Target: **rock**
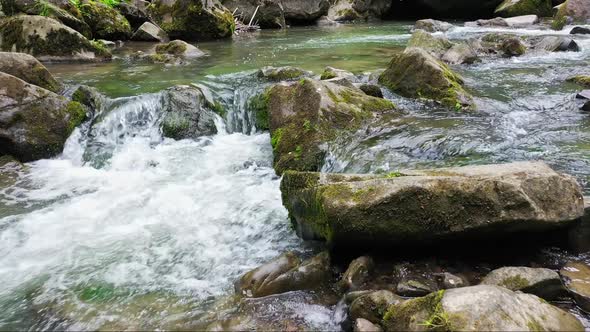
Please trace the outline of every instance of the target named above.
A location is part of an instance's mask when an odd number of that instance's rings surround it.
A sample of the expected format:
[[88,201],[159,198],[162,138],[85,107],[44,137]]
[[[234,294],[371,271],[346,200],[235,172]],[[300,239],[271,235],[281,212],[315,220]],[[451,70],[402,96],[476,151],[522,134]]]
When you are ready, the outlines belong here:
[[195,58],[200,57],[206,55],[200,49],[192,45],[181,40],[174,40],[167,43],[161,44],[156,45],[156,54],[165,54],[187,58]]
[[578,99],[585,99],[590,100],[590,90],[583,90],[577,94],[576,97]]
[[125,40],[129,39],[132,33],[130,25],[126,18],[113,8],[99,1],[87,0],[82,0],[82,5],[84,9],[82,12],[85,22],[90,26],[94,38],[98,39],[98,38],[110,40]]
[[544,268],[514,267],[504,267],[491,271],[480,283],[484,285],[492,285],[504,287],[514,291],[520,291],[533,294],[545,299],[552,300],[563,294],[564,288],[558,273],[552,270]]
[[178,139],[196,138],[202,136],[207,136],[217,134],[217,129],[215,125],[216,113],[218,110],[218,105],[213,105],[209,103],[200,88],[194,86],[178,85],[165,90],[164,93],[164,102],[163,106],[164,114],[162,122],[162,131],[164,136],[169,138]]
[[328,146],[337,139],[341,139],[352,134],[361,127],[384,122],[396,115],[395,106],[388,100],[368,96],[358,89],[345,87],[325,81],[320,81],[304,78],[297,82],[277,84],[266,90],[262,95],[257,97],[258,118],[263,118],[267,115],[273,149],[275,171],[280,174],[289,169],[315,171],[321,169]]
[[295,67],[290,66],[278,67],[267,66],[260,69],[257,73],[257,77],[267,79],[271,81],[283,81],[294,80],[302,78],[311,75],[310,73],[302,69]]
[[495,14],[505,17],[510,17],[534,14],[539,16],[546,17],[552,16],[552,5],[551,0],[505,0],[495,9]]
[[376,324],[380,323],[386,310],[392,305],[397,304],[403,301],[403,299],[392,292],[387,290],[379,290],[360,297],[353,301],[349,309],[349,315],[352,320],[362,318]]
[[423,49],[429,52],[438,57],[445,53],[449,49],[454,45],[445,38],[447,37],[441,36],[435,36],[429,33],[422,30],[415,30],[406,47],[410,48],[414,47]]
[[237,9],[235,14],[239,16],[244,23],[248,24],[256,11],[256,16],[253,22],[258,22],[259,26],[264,29],[282,28],[286,28],[286,25],[283,7],[280,1],[266,0],[221,0],[222,4],[232,12]]
[[333,78],[325,80],[323,81],[327,82],[345,87],[346,87],[360,91],[352,81],[346,78],[340,77],[335,77],[337,78]]
[[155,22],[165,31],[171,39],[181,39],[189,41],[228,38],[232,36],[235,29],[235,23],[231,12],[226,8],[217,0],[154,0],[148,8],[148,13],[154,18]]
[[86,117],[84,110],[79,103],[70,101],[50,91],[28,83],[14,76],[0,72],[0,155],[9,154],[23,162],[52,157],[60,153],[65,142],[71,133]]
[[581,109],[584,111],[589,112],[590,112],[590,101],[589,101],[585,103],[584,104]]
[[0,22],[0,47],[1,51],[20,52],[31,54],[41,61],[92,61],[110,59],[111,57],[110,51],[100,42],[90,41],[78,32],[62,24],[56,20],[48,17],[27,15],[29,16],[15,16],[7,19]]
[[503,41],[500,47],[504,55],[509,57],[518,56],[524,55],[526,52],[526,47],[519,38],[510,38]]
[[562,276],[565,286],[577,304],[586,312],[590,312],[590,267],[586,264],[582,262],[568,262],[560,271],[560,275]]
[[551,36],[547,36],[542,38],[534,47],[538,49],[550,52],[565,52],[570,51],[577,52],[581,51],[577,43],[571,39],[566,37]]
[[570,77],[565,81],[570,82],[571,82],[590,89],[590,76],[580,75],[576,76]]
[[468,283],[462,278],[453,274],[446,272],[445,272],[437,275],[436,275],[439,285],[441,289],[449,289],[463,287],[468,286]]
[[362,318],[359,318],[355,320],[353,328],[353,332],[380,332],[383,330],[379,326],[374,324],[367,320]]
[[243,275],[234,285],[236,294],[240,294],[249,297],[261,297],[290,291],[303,290],[309,290],[318,288],[329,279],[331,274],[330,267],[330,258],[328,253],[324,252],[307,260],[302,262],[292,253],[288,252],[269,262]]
[[361,297],[362,296],[367,295],[373,292],[375,292],[375,290],[369,290],[371,289],[367,290],[363,290],[355,291],[351,291],[345,294],[344,299],[346,304],[350,304],[356,300],[356,299]]
[[389,11],[392,2],[387,0],[336,0],[330,8],[328,12],[328,19],[339,22],[345,21],[366,20],[370,18],[380,18]]
[[76,89],[72,95],[72,100],[77,102],[86,108],[87,113],[90,114],[90,119],[99,111],[106,101],[106,97],[99,93],[98,90],[92,87],[81,85]]
[[43,88],[53,92],[57,93],[62,89],[61,84],[57,82],[45,66],[32,56],[24,53],[0,52],[0,71],[14,76],[26,82]]
[[12,157],[13,156],[4,155],[0,157],[0,189],[7,188],[14,185],[17,181],[19,177],[23,172],[27,170],[27,167]]
[[424,283],[417,280],[411,279],[406,279],[399,282],[396,289],[396,293],[402,296],[407,297],[418,297],[426,295],[436,290],[435,288],[429,285],[425,281]]
[[[572,221],[582,216],[584,212],[582,193],[579,185],[573,177],[555,172],[543,162],[518,162],[508,164],[473,166],[425,170],[402,171],[384,175],[325,174],[288,171],[284,173],[281,185],[283,203],[287,209],[299,235],[306,239],[326,239],[331,245],[363,249],[395,246],[429,244],[451,238],[455,240],[474,240],[484,237],[488,239],[518,232],[540,232],[570,225]],[[551,195],[545,190],[550,187],[559,191],[561,195]]]
[[370,84],[361,84],[360,86],[359,84],[359,89],[369,96],[372,96],[378,98],[382,98],[384,97],[381,89],[378,85]]
[[521,16],[518,16],[506,18],[504,19],[508,26],[512,28],[522,28],[529,27],[535,24],[539,23],[539,17],[536,15],[525,15]]
[[368,279],[374,267],[373,259],[369,256],[363,256],[356,259],[351,262],[348,268],[345,272],[340,282],[341,287],[346,290],[353,290],[357,289],[365,283]]
[[424,19],[416,21],[414,28],[416,29],[420,29],[430,33],[439,32],[445,32],[453,28],[453,25],[447,22],[430,19]]
[[576,26],[570,32],[570,34],[574,35],[575,34],[590,34],[590,29],[588,28]]
[[586,0],[568,0],[559,7],[558,13],[554,16],[557,18],[562,17],[567,17],[571,18],[575,22],[586,23],[590,18],[590,3]]
[[471,46],[465,43],[459,43],[461,44],[456,44],[452,46],[449,50],[445,52],[441,59],[445,62],[449,64],[473,64],[479,60],[478,56]]
[[150,22],[150,19],[147,13],[147,8],[151,2],[144,0],[128,0],[126,1],[122,1],[115,5],[115,9],[119,11],[121,15],[125,17],[134,31],[138,29],[142,25],[147,22]]
[[467,22],[466,21],[465,26],[471,26],[478,27],[476,26],[493,27],[507,27],[509,26],[507,21],[503,18],[497,17],[498,18],[486,19],[481,19],[474,22]]
[[533,295],[514,292],[503,287],[483,285],[440,291],[421,298],[410,300],[391,306],[384,317],[383,324],[386,331],[423,331],[427,329],[433,329],[449,331],[479,331],[483,330],[492,331],[584,331],[584,326],[573,315],[553,306]]
[[165,31],[164,31],[157,26],[149,22],[145,22],[140,26],[132,36],[131,39],[137,41],[146,41],[159,42],[164,43],[169,41],[169,39]]
[[343,78],[347,79],[351,81],[357,81],[356,76],[352,73],[348,71],[335,68],[329,66],[327,67],[326,67],[321,75],[320,79],[323,80],[327,80],[335,78]]
[[330,7],[330,3],[329,0],[281,0],[286,21],[290,24],[309,24],[314,23],[321,17],[327,14]]
[[463,81],[461,77],[453,72],[450,68],[427,52],[419,48],[407,48],[404,52],[397,55],[393,58],[385,72],[383,72],[379,78],[379,82],[384,85],[392,91],[405,97],[414,98],[426,98],[438,101],[444,106],[458,110],[473,110],[475,107],[472,98],[462,87]]

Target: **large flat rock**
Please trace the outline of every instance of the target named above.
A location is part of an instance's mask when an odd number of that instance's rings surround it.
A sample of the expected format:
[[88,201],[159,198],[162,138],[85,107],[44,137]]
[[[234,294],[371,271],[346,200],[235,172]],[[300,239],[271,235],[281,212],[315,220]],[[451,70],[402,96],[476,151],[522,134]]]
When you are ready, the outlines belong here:
[[538,232],[566,225],[585,214],[581,188],[573,177],[558,173],[542,162],[517,162],[506,164],[396,172],[384,175],[325,174],[308,172],[285,172],[281,185],[283,201],[300,235],[307,239],[324,239],[336,246],[357,247],[382,247],[412,244],[432,243],[439,240],[501,236],[517,232]]

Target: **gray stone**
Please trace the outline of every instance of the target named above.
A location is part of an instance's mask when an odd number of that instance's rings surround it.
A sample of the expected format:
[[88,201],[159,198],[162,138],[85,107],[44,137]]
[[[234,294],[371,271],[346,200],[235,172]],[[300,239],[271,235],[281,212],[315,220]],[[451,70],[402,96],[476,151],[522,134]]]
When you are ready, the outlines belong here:
[[57,93],[62,89],[61,84],[57,82],[45,66],[32,56],[24,53],[0,52],[0,71],[17,77],[29,83]]
[[164,43],[169,41],[168,35],[162,29],[150,22],[145,22],[138,28],[131,38],[132,40],[141,41],[145,41],[160,42]]
[[164,136],[175,139],[198,138],[196,137],[213,135],[217,133],[217,129],[215,125],[216,113],[216,105],[209,104],[201,90],[194,86],[178,85],[165,90],[163,100],[163,109],[164,113],[162,121],[162,131]]
[[425,50],[429,52],[438,57],[445,53],[449,49],[454,45],[444,36],[436,36],[422,30],[415,30],[407,44],[407,48],[420,48]]
[[[248,24],[251,21],[258,24],[262,29],[286,28],[286,24],[283,7],[281,1],[267,0],[221,0],[222,4],[235,14],[244,24]],[[256,13],[256,15],[252,21],[253,14]]]
[[536,49],[542,50],[550,52],[566,52],[568,51],[577,52],[581,51],[578,45],[574,40],[566,37],[552,36],[548,36],[541,39],[535,46]]
[[281,5],[282,3],[285,18],[290,24],[312,23],[328,13],[330,6],[329,0],[281,0]]
[[522,15],[524,16],[519,16],[506,18],[504,19],[508,26],[512,28],[522,28],[529,27],[535,24],[539,23],[539,17],[536,15]]
[[379,324],[383,318],[383,315],[390,306],[401,302],[404,300],[392,292],[387,290],[379,290],[360,297],[353,301],[349,309],[349,315],[352,320],[362,318],[376,324]]
[[368,280],[371,273],[374,267],[373,259],[369,256],[363,256],[356,259],[351,262],[348,268],[345,272],[340,282],[341,287],[346,290],[353,290],[357,289],[361,286]]
[[449,64],[472,64],[480,60],[477,54],[470,45],[464,43],[460,43],[453,46],[447,51],[443,55],[441,59],[445,62]]
[[564,288],[558,273],[552,270],[544,268],[516,267],[503,267],[492,271],[480,282],[484,285],[494,285],[504,287],[514,291],[521,291],[525,293],[530,293],[549,300],[556,298],[564,293]]
[[462,278],[453,274],[446,272],[437,275],[437,278],[439,282],[440,287],[443,289],[449,289],[463,287],[468,286],[468,283]]
[[262,68],[256,73],[259,78],[264,78],[271,81],[282,81],[299,79],[303,77],[311,76],[311,73],[302,69],[295,67],[290,66],[278,67],[267,66]]
[[353,330],[355,332],[379,332],[383,331],[381,327],[375,324],[374,324],[367,320],[362,318],[357,318],[354,323]]
[[409,297],[417,297],[426,295],[437,290],[426,282],[422,282],[418,280],[410,279],[404,279],[399,282],[396,289],[396,293],[402,296]]
[[433,33],[434,32],[445,32],[453,28],[453,25],[447,22],[430,19],[424,19],[416,21],[414,28],[416,29],[420,29],[425,31]]

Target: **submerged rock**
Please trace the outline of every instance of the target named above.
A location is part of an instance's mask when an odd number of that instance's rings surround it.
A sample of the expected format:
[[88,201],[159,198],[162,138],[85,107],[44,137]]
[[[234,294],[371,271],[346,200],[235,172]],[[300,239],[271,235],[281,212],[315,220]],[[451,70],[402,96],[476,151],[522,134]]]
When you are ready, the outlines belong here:
[[327,14],[330,7],[330,3],[329,0],[289,0],[287,1],[281,1],[285,17],[288,23],[293,24],[312,24],[321,17]]
[[231,37],[235,29],[235,23],[231,12],[226,8],[217,0],[155,0],[148,8],[148,12],[155,20],[158,25],[173,39],[181,39],[191,41],[213,39],[227,38]]
[[453,28],[453,25],[447,22],[430,19],[424,19],[416,21],[414,28],[424,30],[424,31],[433,33],[434,32],[445,32]]
[[262,119],[267,115],[274,155],[274,166],[277,173],[281,174],[287,169],[314,171],[321,169],[328,146],[336,140],[352,134],[361,127],[377,122],[383,122],[395,115],[395,106],[388,100],[368,96],[358,89],[349,88],[325,81],[319,81],[306,78],[296,82],[277,84],[269,88],[260,96],[256,97],[257,103],[257,118]]
[[[258,24],[262,29],[286,28],[286,25],[283,6],[280,1],[266,0],[221,0],[222,4],[237,15],[246,25],[251,21]],[[255,12],[256,15],[252,21]]]
[[560,275],[562,276],[565,286],[577,304],[586,312],[590,312],[590,266],[582,262],[568,262],[560,271]]
[[574,52],[579,52],[580,49],[577,43],[573,40],[569,38],[565,37],[552,36],[548,36],[541,39],[534,47],[538,49],[550,52],[567,52],[569,51]]
[[195,46],[192,45],[181,40],[174,40],[167,43],[160,44],[156,45],[156,53],[163,55],[169,55],[186,58],[195,58],[200,57],[205,55],[205,53]]
[[392,292],[387,290],[380,290],[378,291],[371,292],[356,299],[351,303],[349,310],[349,315],[352,320],[362,318],[376,324],[380,323],[386,310],[392,305],[397,304],[403,301],[403,299]]
[[533,14],[538,15],[544,17],[552,16],[552,8],[553,8],[551,0],[505,0],[496,8],[495,13],[498,15],[505,17],[509,17],[527,15]]
[[558,273],[552,270],[544,268],[516,267],[503,267],[492,271],[480,282],[484,285],[492,285],[504,287],[514,291],[521,291],[525,293],[530,293],[549,300],[554,299],[564,293],[564,288]]
[[219,105],[213,104],[208,100],[203,92],[200,88],[193,86],[179,85],[170,88],[164,91],[162,110],[165,112],[162,121],[162,131],[164,136],[175,139],[198,138],[196,137],[213,135],[217,133],[217,129],[215,125],[216,112],[219,112]]
[[0,72],[0,155],[6,154],[11,155],[23,162],[52,157],[61,152],[65,142],[71,133],[86,117],[84,109],[79,103],[70,101],[50,91],[28,83],[14,76]]
[[112,54],[102,43],[94,41],[90,41],[78,32],[62,24],[56,20],[51,18],[40,16],[32,16],[15,16],[4,20],[0,22],[0,49],[4,51],[21,52],[30,54],[42,61],[92,61],[110,59]]
[[[283,201],[300,235],[306,239],[322,238],[335,246],[370,248],[397,246],[405,244],[431,244],[443,239],[470,239],[499,237],[516,232],[539,232],[565,226],[583,215],[584,211],[581,188],[573,177],[555,172],[542,162],[517,162],[508,164],[458,167],[427,170],[404,171],[383,175],[326,174],[286,171],[281,183]],[[561,195],[552,195],[547,188],[559,191]]]
[[577,318],[533,295],[514,292],[502,287],[483,285],[459,288],[436,292],[424,297],[410,300],[391,306],[384,317],[383,322],[386,331],[422,331],[428,329],[433,329],[449,331],[459,330],[516,331],[537,331],[541,330],[552,331],[583,331],[584,327]]
[[32,56],[24,53],[4,52],[0,52],[0,71],[14,76],[26,82],[43,88],[56,93],[61,90],[61,84],[57,82],[45,66]]
[[93,37],[97,39],[118,40],[125,40],[130,38],[132,33],[130,25],[126,18],[115,9],[99,1],[87,0],[82,0],[81,3],[83,10],[81,11],[85,21],[91,28]]
[[329,254],[324,252],[312,258],[302,262],[295,254],[288,252],[265,264],[243,275],[234,285],[236,293],[247,297],[260,297],[292,291],[299,290],[308,290],[320,288],[329,280],[331,275]]
[[311,73],[299,68],[290,66],[278,67],[267,66],[262,68],[256,73],[259,78],[264,78],[273,81],[282,81],[293,80],[312,75]]
[[352,261],[347,269],[344,274],[340,282],[341,287],[346,290],[353,290],[357,289],[365,283],[368,279],[374,267],[374,263],[373,259],[369,256],[362,256]]
[[402,53],[394,56],[387,69],[383,72],[379,78],[379,82],[394,92],[406,97],[413,98],[425,98],[435,100],[447,107],[459,110],[471,110],[475,108],[471,95],[466,92],[463,88],[463,81],[461,77],[455,73],[446,65],[424,50],[419,48],[408,48]]
[[150,22],[145,22],[138,28],[131,38],[132,40],[141,41],[164,42],[168,42],[169,40],[168,35],[162,29]]

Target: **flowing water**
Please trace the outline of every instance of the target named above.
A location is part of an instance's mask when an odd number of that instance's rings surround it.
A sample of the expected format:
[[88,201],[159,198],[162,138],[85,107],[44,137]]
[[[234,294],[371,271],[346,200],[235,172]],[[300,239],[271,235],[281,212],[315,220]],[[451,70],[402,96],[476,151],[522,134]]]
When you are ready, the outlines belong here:
[[[184,66],[173,66],[132,63],[124,54],[152,46],[132,43],[120,52],[121,59],[109,63],[80,65],[66,64],[47,66],[53,74],[66,83],[92,85],[108,96],[96,118],[74,131],[60,157],[30,163],[21,168],[11,165],[1,171],[16,173],[16,184],[0,190],[0,329],[25,329],[192,328],[207,320],[233,294],[233,282],[243,273],[289,249],[306,255],[315,250],[295,237],[280,199],[279,181],[272,168],[272,152],[268,133],[255,132],[244,106],[249,97],[262,90],[265,84],[253,75],[255,69],[268,65],[295,65],[319,74],[327,65],[352,71],[367,79],[367,73],[386,66],[392,55],[403,50],[412,26],[400,23],[319,28],[295,28],[283,31],[266,31],[225,41],[199,44],[210,56]],[[396,127],[374,131],[331,151],[324,172],[378,172],[405,168],[473,164],[519,160],[544,160],[559,170],[575,175],[590,194],[590,115],[579,111],[574,97],[579,88],[563,81],[572,74],[590,74],[590,37],[575,36],[583,51],[576,53],[530,54],[521,58],[485,60],[475,65],[454,67],[464,76],[468,89],[475,95],[480,111],[473,114],[461,114],[388,94],[405,112]],[[162,90],[176,84],[206,84],[229,111],[225,120],[217,119],[218,135],[183,141],[163,139],[159,127]],[[333,307],[308,307],[304,305],[292,307],[316,329],[334,329],[339,318]],[[487,32],[483,29],[456,28],[447,34],[453,39],[465,39]],[[519,35],[555,34],[547,30],[518,30]]]

